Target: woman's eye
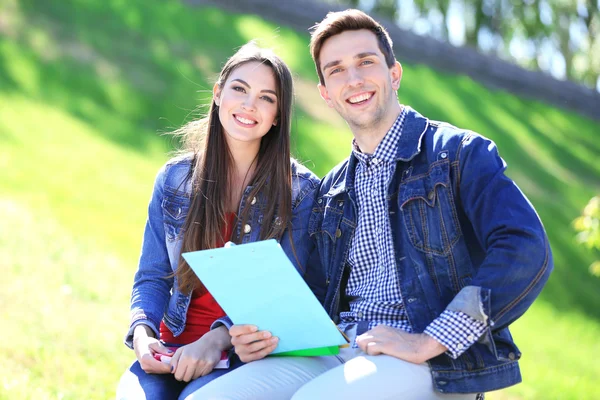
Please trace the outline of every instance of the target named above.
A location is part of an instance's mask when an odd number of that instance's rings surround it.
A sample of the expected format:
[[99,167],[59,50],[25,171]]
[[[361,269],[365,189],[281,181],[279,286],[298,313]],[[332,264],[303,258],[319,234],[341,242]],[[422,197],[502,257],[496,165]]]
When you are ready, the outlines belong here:
[[234,86],[232,89],[235,91],[242,92],[240,93],[245,93],[245,89],[243,87],[239,86]]
[[271,97],[267,96],[263,96],[262,99],[270,103],[274,103],[275,102]]

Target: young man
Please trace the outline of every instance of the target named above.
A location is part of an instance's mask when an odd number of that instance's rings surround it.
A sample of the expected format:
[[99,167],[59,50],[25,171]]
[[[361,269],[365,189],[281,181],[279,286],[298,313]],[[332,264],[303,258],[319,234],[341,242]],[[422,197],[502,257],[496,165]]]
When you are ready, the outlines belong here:
[[[521,382],[517,360],[521,355],[508,330],[508,325],[520,317],[538,296],[553,267],[548,240],[536,212],[520,190],[504,173],[506,167],[493,142],[475,133],[430,120],[398,101],[397,94],[402,76],[402,66],[395,60],[389,35],[376,21],[358,10],[330,13],[312,32],[311,50],[320,80],[319,89],[324,100],[344,118],[354,134],[352,154],[324,177],[310,224],[327,284],[324,296],[324,307],[354,342],[337,357],[305,358],[270,358],[250,363],[207,386],[206,398],[227,398],[304,399],[327,398],[477,399],[479,393],[500,389]],[[259,360],[275,349],[277,340],[248,326],[233,326],[230,331],[237,352],[244,361]]]

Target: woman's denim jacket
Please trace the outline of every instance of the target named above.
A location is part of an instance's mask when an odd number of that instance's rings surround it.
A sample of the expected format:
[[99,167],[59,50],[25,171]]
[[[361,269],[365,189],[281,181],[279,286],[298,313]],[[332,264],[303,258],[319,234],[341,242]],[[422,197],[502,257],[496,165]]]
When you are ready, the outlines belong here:
[[[499,155],[493,142],[475,133],[462,131],[447,124],[430,121],[411,109],[407,116],[397,152],[396,170],[389,183],[387,196],[400,293],[413,331],[420,333],[446,309],[461,311],[486,324],[488,328],[481,339],[455,360],[446,355],[441,355],[429,361],[436,390],[448,393],[475,393],[491,391],[518,383],[521,379],[517,361],[521,354],[513,342],[507,327],[526,311],[540,292],[554,266],[545,230],[533,207],[516,185],[504,173],[506,165]],[[347,276],[347,256],[357,222],[356,193],[354,187],[354,173],[357,160],[352,155],[323,178],[309,227],[310,235],[316,240],[327,289],[317,294],[334,320],[347,305],[343,294]]]
[[[182,227],[190,206],[191,183],[188,177],[191,165],[189,157],[181,157],[170,160],[158,172],[149,206],[138,270],[135,275],[131,300],[131,323],[125,339],[125,344],[132,348],[133,330],[139,323],[147,324],[159,337],[158,327],[162,319],[174,336],[180,335],[184,331],[190,297],[177,289],[176,278],[171,277],[179,262],[182,242]],[[292,160],[292,231],[295,256],[292,251],[289,229],[285,231],[280,241],[281,246],[299,272],[304,275],[310,254],[315,253],[314,246],[308,235],[308,223],[319,182],[319,178],[306,168]],[[251,210],[249,220],[243,228],[240,221],[235,228],[238,234],[243,231],[241,238],[242,243],[257,241],[263,221],[263,210],[268,200],[259,193],[256,199],[252,199],[250,203]],[[243,194],[240,205],[240,214],[252,187],[248,186]],[[226,316],[221,322],[230,327],[231,322]]]

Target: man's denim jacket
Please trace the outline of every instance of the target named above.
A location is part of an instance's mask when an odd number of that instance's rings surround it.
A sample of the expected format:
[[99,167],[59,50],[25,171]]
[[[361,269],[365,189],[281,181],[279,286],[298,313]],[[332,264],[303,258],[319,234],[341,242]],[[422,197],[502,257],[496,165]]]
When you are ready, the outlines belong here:
[[[389,213],[400,291],[411,327],[415,333],[423,332],[428,325],[446,309],[463,312],[487,324],[488,329],[480,339],[456,360],[444,354],[429,361],[436,390],[448,393],[475,393],[495,390],[518,383],[521,379],[517,360],[522,356],[513,342],[507,326],[526,311],[544,286],[553,267],[553,263],[548,240],[541,222],[533,207],[513,181],[505,176],[506,165],[499,155],[493,142],[475,133],[461,130],[447,124],[428,120],[413,110],[409,110],[398,149],[396,170],[387,187]],[[327,285],[325,290],[315,294],[323,299],[326,309],[334,321],[347,306],[344,295],[347,278],[347,258],[357,220],[357,209],[354,176],[357,159],[352,155],[323,178],[309,226],[310,235],[315,239],[323,266],[321,270]]]
[[[171,160],[158,172],[149,206],[138,270],[135,274],[131,300],[131,324],[125,338],[125,344],[132,348],[133,330],[139,323],[147,324],[158,338],[161,318],[174,336],[180,335],[185,328],[187,312],[191,296],[180,292],[177,288],[176,278],[169,277],[177,267],[180,257],[182,242],[182,227],[188,212],[190,204],[191,182],[189,178],[190,166],[190,157],[179,157]],[[290,241],[290,229],[285,231],[280,241],[281,246],[299,272],[305,274],[309,255],[314,253],[314,243],[308,236],[308,223],[320,179],[309,170],[292,160],[292,224],[293,250]],[[259,240],[261,224],[266,223],[263,219],[264,208],[269,200],[260,194],[250,202],[252,209],[246,226],[242,227],[240,221],[235,228],[238,234],[243,231],[240,242],[245,243]],[[252,188],[248,186],[243,194],[240,207],[246,203],[246,199]],[[228,328],[232,323],[226,316],[222,321]]]

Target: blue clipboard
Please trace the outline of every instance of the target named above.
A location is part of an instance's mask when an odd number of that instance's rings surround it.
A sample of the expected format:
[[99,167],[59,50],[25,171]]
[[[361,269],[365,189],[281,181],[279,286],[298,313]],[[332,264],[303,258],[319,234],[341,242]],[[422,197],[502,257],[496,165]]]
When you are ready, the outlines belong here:
[[280,339],[278,345],[272,354],[294,352],[300,350],[315,349],[314,354],[310,352],[297,352],[304,355],[323,355],[319,348],[329,348],[324,354],[336,354],[330,349],[342,345],[346,346],[347,342],[275,239],[227,247],[184,253],[182,255],[207,289],[235,324],[250,324],[258,326],[259,330],[267,330]]

